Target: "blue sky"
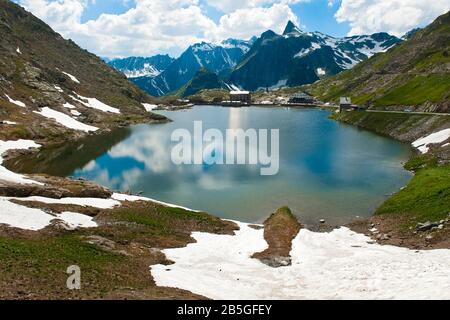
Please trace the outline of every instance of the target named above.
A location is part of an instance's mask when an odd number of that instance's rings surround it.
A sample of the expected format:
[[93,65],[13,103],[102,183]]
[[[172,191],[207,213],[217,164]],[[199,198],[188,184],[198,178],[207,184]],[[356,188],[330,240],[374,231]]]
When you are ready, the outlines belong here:
[[318,31],[336,37],[386,32],[399,36],[416,27],[424,26],[431,22],[438,16],[450,10],[450,0],[435,0],[431,1],[419,0],[14,0],[47,23],[66,38],[70,38],[86,49],[103,57],[149,56],[160,53],[168,53],[176,57],[189,46],[197,42],[204,41],[217,43],[228,38],[248,39],[269,29],[281,34],[288,20],[295,21],[303,31]]

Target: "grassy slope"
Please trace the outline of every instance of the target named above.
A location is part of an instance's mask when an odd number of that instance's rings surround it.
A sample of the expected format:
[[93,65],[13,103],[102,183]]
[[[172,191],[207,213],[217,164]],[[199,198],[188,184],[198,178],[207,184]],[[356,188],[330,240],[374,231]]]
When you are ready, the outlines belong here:
[[333,119],[365,129],[386,136],[405,142],[412,142],[426,135],[436,131],[450,126],[450,117],[433,115],[400,113],[354,112],[346,112],[344,113],[336,113],[332,115]]
[[396,106],[432,104],[441,111],[448,111],[448,101],[450,97],[450,76],[448,72],[450,61],[450,12],[439,18],[427,28],[419,32],[411,39],[393,48],[386,53],[376,55],[370,59],[361,63],[352,69],[335,76],[303,88],[321,99],[328,101],[337,101],[340,96],[351,96],[355,102],[360,104],[367,103],[376,108]]
[[[130,293],[147,299],[181,297],[189,298],[193,296],[175,289],[157,288],[153,282],[149,268],[150,264],[167,263],[163,255],[149,249],[154,248],[181,247],[192,241],[190,235],[191,231],[219,232],[230,232],[235,227],[205,213],[193,213],[185,210],[165,207],[151,203],[135,203],[113,210],[100,212],[97,217],[110,223],[97,228],[72,231],[50,231],[41,235],[22,232],[15,233],[9,229],[0,229],[0,298],[24,298],[23,294],[32,294],[26,298],[60,299],[65,298],[123,298]],[[66,289],[66,268],[71,265],[78,265],[81,269],[82,291],[71,291]],[[116,247],[113,251],[86,242],[85,238],[93,235],[103,237],[115,243]],[[120,252],[127,252],[126,256]],[[13,237],[8,233],[13,232]]]
[[191,96],[202,90],[213,89],[220,88],[221,86],[218,76],[214,73],[204,68],[202,68],[196,73],[193,79],[192,79],[186,84],[178,90],[177,90],[175,94],[176,96],[185,97]]
[[[450,211],[450,165],[436,166],[434,160],[428,160],[424,168],[418,169],[415,175],[406,188],[405,188],[386,201],[381,207],[377,209],[376,214],[408,215],[413,226],[418,222],[433,221],[437,221],[447,218]],[[417,162],[419,160],[415,159],[411,161]],[[410,162],[407,166],[412,166]]]

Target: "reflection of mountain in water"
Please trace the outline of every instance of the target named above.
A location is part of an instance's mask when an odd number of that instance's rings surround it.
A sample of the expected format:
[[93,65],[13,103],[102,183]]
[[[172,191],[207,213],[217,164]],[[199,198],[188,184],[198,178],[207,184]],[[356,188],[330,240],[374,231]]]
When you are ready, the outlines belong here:
[[74,142],[68,142],[62,146],[60,145],[44,149],[32,157],[26,155],[15,159],[14,163],[8,164],[11,169],[15,171],[28,174],[37,173],[45,173],[51,175],[64,177],[72,174],[75,170],[83,168],[93,160],[105,153],[117,144],[129,137],[132,131],[128,128],[122,128],[100,135],[96,135]]
[[[287,204],[306,223],[316,222],[319,217],[336,224],[346,223],[350,217],[368,215],[385,199],[384,195],[396,191],[408,181],[410,175],[400,163],[409,157],[409,146],[329,120],[328,112],[315,109],[296,110],[283,110],[276,108],[245,108],[235,109],[206,106],[199,106],[187,111],[162,113],[175,121],[169,123],[153,125],[138,125],[100,137],[92,137],[83,142],[70,144],[64,148],[57,148],[40,153],[38,158],[21,164],[23,168],[36,166],[33,171],[86,178],[116,190],[137,192],[142,191],[144,195],[155,199],[209,212],[224,218],[250,222],[261,222],[272,211]],[[280,129],[280,172],[274,176],[260,176],[261,165],[175,165],[171,160],[171,150],[178,142],[171,142],[171,134],[177,129],[186,129],[193,135],[194,121],[203,121],[203,132],[209,129],[218,129],[224,136],[227,129]],[[211,157],[217,156],[220,149],[227,154],[227,140],[222,149],[207,141],[200,151]],[[247,143],[245,149],[255,148]],[[239,146],[244,147],[242,141]]]

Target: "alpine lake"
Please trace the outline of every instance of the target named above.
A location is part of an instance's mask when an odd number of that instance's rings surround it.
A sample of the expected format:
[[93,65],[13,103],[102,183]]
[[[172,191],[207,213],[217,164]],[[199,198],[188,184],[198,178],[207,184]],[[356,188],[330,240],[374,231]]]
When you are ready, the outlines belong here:
[[[196,106],[191,109],[176,111],[155,111],[170,118],[173,122],[161,124],[141,124],[115,130],[106,134],[96,135],[56,148],[46,148],[31,157],[19,159],[14,169],[24,173],[43,173],[59,176],[67,176],[94,181],[106,187],[123,192],[140,193],[144,196],[190,208],[204,211],[223,218],[253,223],[262,222],[279,207],[288,206],[303,224],[315,224],[322,218],[330,224],[339,225],[347,223],[358,217],[369,217],[388,196],[407,184],[412,174],[404,169],[402,164],[408,159],[412,151],[410,146],[330,119],[330,111],[312,108],[255,107],[231,108],[216,106]],[[171,136],[175,129],[185,129],[193,134],[195,121],[202,121],[203,130],[214,128],[223,132],[227,129],[279,129],[279,169],[276,175],[261,176],[260,165],[212,164],[175,164],[171,159],[172,150],[177,143],[171,140]]]

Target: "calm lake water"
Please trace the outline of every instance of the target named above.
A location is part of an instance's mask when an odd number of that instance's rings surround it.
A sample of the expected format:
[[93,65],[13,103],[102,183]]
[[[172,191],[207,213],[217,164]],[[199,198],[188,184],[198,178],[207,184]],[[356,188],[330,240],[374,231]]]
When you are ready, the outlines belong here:
[[[81,177],[95,181],[105,186],[122,191],[142,192],[146,196],[192,208],[206,211],[221,217],[249,222],[261,222],[279,207],[288,205],[305,224],[315,223],[322,218],[333,224],[346,223],[358,216],[363,217],[369,216],[385,200],[387,195],[399,190],[411,178],[411,174],[402,168],[402,163],[408,159],[411,151],[410,146],[328,119],[330,112],[316,109],[228,108],[208,106],[197,106],[192,109],[174,112],[159,112],[173,119],[173,123],[152,125],[138,125],[103,136],[98,136],[68,145],[61,149],[46,150],[33,159],[18,165],[23,172],[43,172],[55,175]],[[170,141],[170,137],[174,129],[183,128],[193,132],[193,122],[202,120],[204,129],[217,128],[224,132],[228,128],[247,128],[280,129],[280,172],[274,176],[260,176],[260,166],[232,165],[176,165],[171,162],[170,153],[175,143]]]

